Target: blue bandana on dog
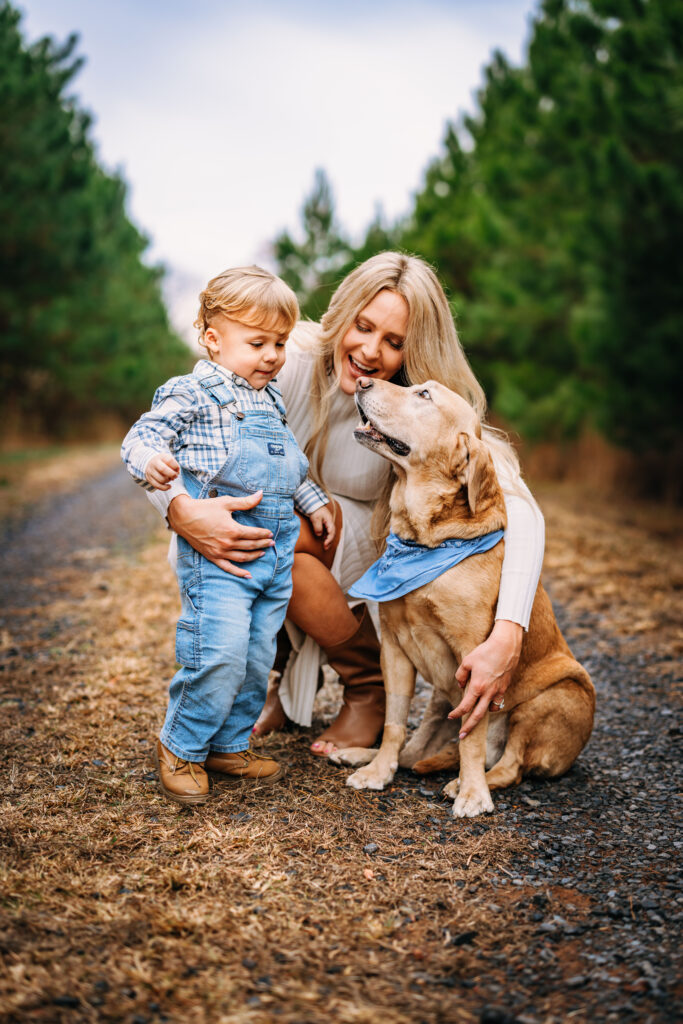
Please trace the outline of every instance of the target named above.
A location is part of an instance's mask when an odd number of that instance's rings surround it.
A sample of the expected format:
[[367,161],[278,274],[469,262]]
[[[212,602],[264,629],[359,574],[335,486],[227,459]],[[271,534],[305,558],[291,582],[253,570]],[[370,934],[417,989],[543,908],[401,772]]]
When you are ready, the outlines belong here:
[[348,592],[351,597],[368,599],[381,602],[401,597],[433,580],[471,555],[487,551],[494,547],[505,534],[502,529],[470,539],[448,539],[433,548],[408,540],[402,539],[392,532],[388,535],[386,548],[383,554],[352,586]]

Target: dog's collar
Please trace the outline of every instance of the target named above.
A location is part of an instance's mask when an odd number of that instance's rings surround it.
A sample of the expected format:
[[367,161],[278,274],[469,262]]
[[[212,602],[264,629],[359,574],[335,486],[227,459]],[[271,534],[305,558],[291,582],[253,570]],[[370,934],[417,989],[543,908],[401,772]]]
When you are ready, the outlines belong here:
[[433,548],[401,538],[392,532],[388,535],[386,548],[383,554],[352,586],[348,592],[351,597],[383,602],[398,598],[432,581],[446,571],[472,555],[490,550],[504,537],[504,530],[499,530],[469,539],[448,539]]

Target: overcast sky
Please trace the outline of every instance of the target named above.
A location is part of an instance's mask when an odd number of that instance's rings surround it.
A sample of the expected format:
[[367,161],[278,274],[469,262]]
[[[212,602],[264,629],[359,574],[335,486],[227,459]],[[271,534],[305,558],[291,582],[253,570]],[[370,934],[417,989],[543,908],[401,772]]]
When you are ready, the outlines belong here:
[[131,216],[152,240],[149,257],[169,267],[167,290],[173,321],[189,338],[197,293],[208,278],[228,266],[255,261],[268,263],[268,243],[283,227],[296,228],[302,200],[311,187],[315,167],[325,167],[334,188],[338,218],[347,230],[359,236],[379,204],[390,219],[407,211],[429,160],[438,153],[446,121],[473,107],[473,93],[481,83],[482,69],[497,47],[516,63],[521,61],[536,0],[425,0],[418,2],[355,0],[253,0],[247,3],[230,0],[19,0],[29,41],[48,33],[61,40],[76,30],[87,64],[72,86],[80,101],[95,116],[94,135],[102,163],[121,172],[130,186],[128,205]]

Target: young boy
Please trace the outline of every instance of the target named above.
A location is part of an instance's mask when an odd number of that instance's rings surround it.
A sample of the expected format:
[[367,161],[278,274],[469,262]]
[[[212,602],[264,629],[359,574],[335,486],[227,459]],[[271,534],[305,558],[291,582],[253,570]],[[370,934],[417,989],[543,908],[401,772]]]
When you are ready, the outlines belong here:
[[122,457],[132,477],[145,488],[166,490],[179,473],[192,497],[243,496],[262,490],[262,498],[253,510],[232,513],[242,524],[266,528],[272,532],[272,545],[252,564],[249,577],[237,577],[215,566],[179,536],[176,571],[181,597],[181,613],[176,632],[176,659],[181,667],[170,684],[168,710],[156,749],[161,790],[167,798],[182,804],[203,804],[210,794],[206,768],[230,778],[275,782],[283,773],[276,761],[249,750],[249,735],[265,701],[268,674],[275,657],[276,634],[283,623],[292,588],[291,571],[299,524],[294,508],[309,516],[316,534],[325,534],[328,547],[335,531],[332,509],[324,492],[307,478],[308,462],[287,425],[284,404],[273,379],[285,361],[285,342],[299,315],[296,297],[283,281],[259,267],[231,269],[211,280],[201,295],[197,326],[209,359],[199,360],[191,374],[171,379],[156,392],[152,407],[131,429],[122,444]]

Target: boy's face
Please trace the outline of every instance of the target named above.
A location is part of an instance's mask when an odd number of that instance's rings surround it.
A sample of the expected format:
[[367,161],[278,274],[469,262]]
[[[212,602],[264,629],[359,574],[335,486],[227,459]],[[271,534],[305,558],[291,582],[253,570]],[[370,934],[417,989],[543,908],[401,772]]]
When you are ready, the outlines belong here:
[[280,333],[246,325],[238,321],[221,316],[205,331],[205,343],[214,362],[242,377],[255,389],[262,389],[278,372],[285,361],[285,344],[287,336]]

